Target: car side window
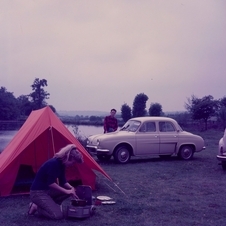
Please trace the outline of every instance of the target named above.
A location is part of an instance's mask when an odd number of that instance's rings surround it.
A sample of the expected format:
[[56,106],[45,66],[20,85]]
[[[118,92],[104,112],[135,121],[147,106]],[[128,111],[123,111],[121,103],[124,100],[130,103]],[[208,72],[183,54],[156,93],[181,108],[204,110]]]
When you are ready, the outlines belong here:
[[142,132],[156,132],[156,127],[155,122],[148,122],[144,123],[141,127],[139,131]]
[[175,132],[175,129],[172,123],[170,122],[159,122],[159,128],[160,132]]

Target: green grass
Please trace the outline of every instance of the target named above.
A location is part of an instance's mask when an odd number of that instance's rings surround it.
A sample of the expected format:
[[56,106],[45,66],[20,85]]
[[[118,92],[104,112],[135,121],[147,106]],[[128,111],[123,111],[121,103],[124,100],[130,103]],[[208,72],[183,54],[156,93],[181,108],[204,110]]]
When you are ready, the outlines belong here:
[[[221,226],[226,224],[226,200],[225,196],[226,184],[226,172],[223,171],[216,158],[218,143],[224,132],[220,131],[212,131],[196,132],[204,138],[207,149],[199,153],[195,153],[193,160],[189,161],[180,160],[175,157],[165,160],[158,158],[132,158],[130,162],[125,165],[115,164],[113,160],[107,163],[99,163],[103,168],[112,178],[114,182],[113,184],[98,174],[96,189],[93,193],[94,196],[101,195],[107,195],[113,198],[117,203],[113,205],[105,205],[97,206],[96,212],[92,217],[82,220],[69,219],[60,221],[53,221],[35,216],[31,217],[27,216],[27,212],[29,200],[29,196],[13,196],[0,198],[0,226],[16,225],[20,226],[27,225],[53,226],[88,225],[96,226],[105,225],[118,225],[141,226],[164,225],[168,226],[183,225],[190,225]],[[69,202],[69,199],[64,203],[65,207]]]

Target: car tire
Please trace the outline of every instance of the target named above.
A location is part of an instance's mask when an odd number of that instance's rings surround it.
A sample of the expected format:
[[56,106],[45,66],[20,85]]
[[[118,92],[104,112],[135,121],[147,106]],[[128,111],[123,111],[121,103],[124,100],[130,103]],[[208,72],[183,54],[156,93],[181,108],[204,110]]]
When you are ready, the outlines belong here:
[[120,163],[124,164],[128,162],[129,162],[131,155],[129,149],[125,146],[122,146],[118,147],[114,153],[114,159],[116,163]]
[[97,155],[98,160],[99,160],[103,162],[109,161],[111,159],[111,155]]
[[192,159],[194,152],[193,148],[191,147],[193,146],[186,145],[181,147],[178,155],[180,159],[187,160],[188,160]]
[[221,166],[222,164],[222,168],[225,172],[226,170],[226,161],[222,161]]

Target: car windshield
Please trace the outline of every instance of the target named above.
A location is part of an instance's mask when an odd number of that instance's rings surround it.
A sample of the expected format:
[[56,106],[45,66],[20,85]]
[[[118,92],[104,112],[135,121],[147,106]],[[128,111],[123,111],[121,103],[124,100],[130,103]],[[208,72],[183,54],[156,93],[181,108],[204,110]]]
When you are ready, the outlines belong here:
[[126,123],[120,130],[121,131],[127,131],[136,132],[139,127],[141,123],[142,122],[134,120],[130,120],[127,122]]

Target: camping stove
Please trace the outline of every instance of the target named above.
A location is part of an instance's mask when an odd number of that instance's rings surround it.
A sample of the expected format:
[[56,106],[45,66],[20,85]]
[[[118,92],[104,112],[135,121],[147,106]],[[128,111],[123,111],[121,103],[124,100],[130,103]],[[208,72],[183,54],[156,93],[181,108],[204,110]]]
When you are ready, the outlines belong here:
[[90,186],[79,185],[76,189],[76,193],[80,200],[78,201],[84,201],[82,202],[74,202],[77,200],[71,200],[71,205],[67,207],[67,217],[72,218],[86,218],[92,216],[94,213],[96,208],[94,204],[93,206],[92,194],[92,190]]
[[76,206],[78,207],[72,206],[68,206],[67,211],[67,216],[73,218],[86,218],[92,216],[94,214],[95,210],[96,209],[94,205],[90,205],[92,206],[80,206],[82,207]]

